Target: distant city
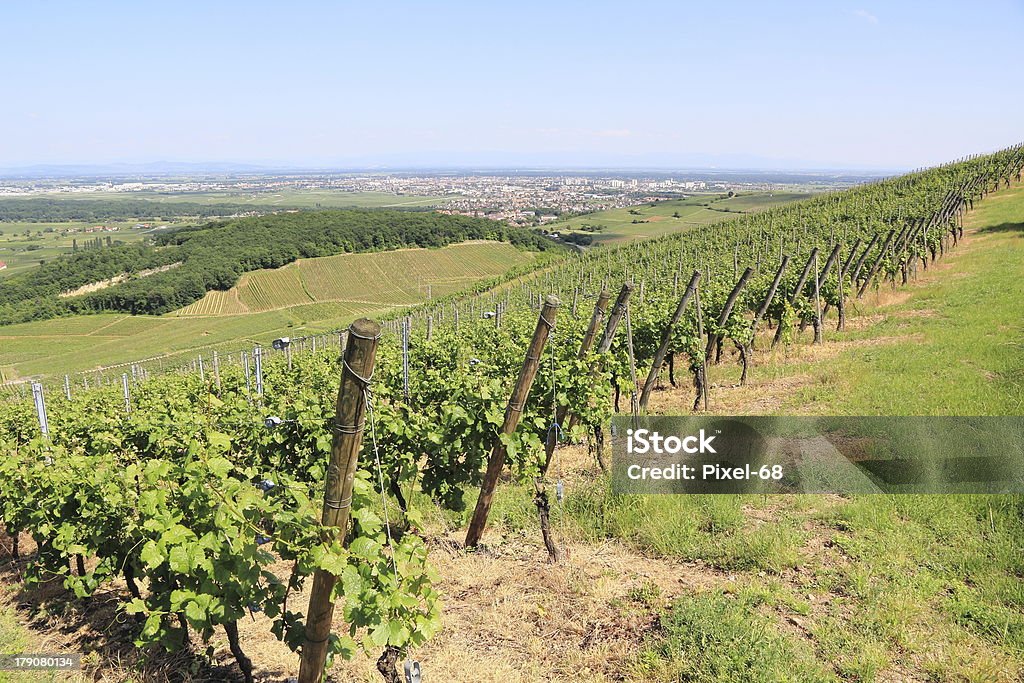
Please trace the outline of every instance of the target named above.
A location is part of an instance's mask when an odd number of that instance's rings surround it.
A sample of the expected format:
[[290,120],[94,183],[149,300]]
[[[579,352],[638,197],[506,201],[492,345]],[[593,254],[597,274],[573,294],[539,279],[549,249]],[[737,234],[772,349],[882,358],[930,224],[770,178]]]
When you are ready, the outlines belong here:
[[[289,206],[287,197],[311,193],[376,193],[385,195],[433,198],[420,206],[443,212],[489,218],[522,225],[538,225],[569,215],[647,204],[697,193],[833,190],[878,179],[881,175],[865,175],[750,171],[638,172],[592,171],[512,171],[315,173],[129,176],[117,177],[84,176],[75,178],[31,177],[0,179],[0,198],[47,196],[90,198],[110,195],[179,201],[208,197],[212,193],[227,195],[224,202],[245,198],[261,200],[257,211],[275,211],[269,200],[280,194],[282,208]],[[329,205],[338,205],[336,196]]]

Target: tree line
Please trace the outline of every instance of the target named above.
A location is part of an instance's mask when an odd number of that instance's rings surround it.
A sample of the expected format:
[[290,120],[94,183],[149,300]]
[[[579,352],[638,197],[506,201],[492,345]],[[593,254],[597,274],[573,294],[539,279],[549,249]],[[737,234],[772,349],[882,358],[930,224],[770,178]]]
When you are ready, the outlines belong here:
[[[145,243],[120,245],[63,256],[30,271],[0,282],[0,325],[50,318],[64,315],[110,311],[137,314],[161,314],[183,307],[203,297],[207,291],[230,289],[246,271],[280,267],[299,259],[350,253],[382,251],[408,247],[435,248],[469,240],[499,240],[521,248],[538,251],[555,248],[555,243],[534,231],[484,219],[432,213],[372,210],[334,210],[269,215],[214,222],[201,226],[183,228],[160,234]],[[61,293],[122,275],[130,276],[126,281],[86,294],[61,298]],[[174,264],[178,266],[143,277],[130,277],[143,271]]]
[[182,217],[199,218],[221,217],[250,212],[267,212],[281,210],[278,206],[272,208],[241,204],[204,204],[192,202],[166,202],[138,199],[111,200],[95,199],[70,199],[44,197],[0,199],[0,222],[100,222],[110,220],[169,220]]

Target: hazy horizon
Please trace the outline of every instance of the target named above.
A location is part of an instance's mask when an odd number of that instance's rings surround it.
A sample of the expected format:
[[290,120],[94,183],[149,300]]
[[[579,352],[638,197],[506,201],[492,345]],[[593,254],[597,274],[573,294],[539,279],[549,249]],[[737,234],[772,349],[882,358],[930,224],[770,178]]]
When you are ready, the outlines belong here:
[[878,177],[907,172],[910,168],[863,168],[779,166],[693,164],[682,166],[628,166],[525,163],[501,165],[462,163],[447,164],[426,162],[404,165],[382,163],[359,165],[319,165],[268,161],[262,162],[157,160],[140,162],[33,164],[0,167],[0,178],[11,178],[37,176],[53,173],[102,177],[122,174],[136,176],[168,176],[179,174],[215,176],[221,174],[354,174],[362,173],[405,174],[525,174],[579,174],[583,175],[610,174],[633,175],[643,174],[660,175],[714,174],[731,175],[737,174]]
[[800,2],[778,6],[752,2],[717,6],[668,2],[610,3],[392,3],[385,6],[327,2],[142,5],[118,1],[87,7],[70,2],[10,4],[0,8],[0,20],[10,29],[1,47],[8,106],[0,110],[0,170],[44,166],[172,163],[320,169],[512,168],[822,170],[893,172],[927,166],[1017,143],[1023,137],[1013,113],[1024,109],[1024,89],[1012,69],[1024,23],[1024,6],[1010,0],[993,1],[983,8],[955,3]]

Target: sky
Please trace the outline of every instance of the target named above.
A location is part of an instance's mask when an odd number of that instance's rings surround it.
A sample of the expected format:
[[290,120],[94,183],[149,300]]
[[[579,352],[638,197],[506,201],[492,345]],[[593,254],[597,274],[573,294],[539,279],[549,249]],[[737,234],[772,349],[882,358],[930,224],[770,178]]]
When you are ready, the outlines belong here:
[[185,2],[4,2],[0,6],[0,169],[34,165],[175,162],[222,162],[301,167],[759,168],[909,169],[1004,147],[1024,140],[1024,71],[1021,67],[1024,0],[968,2],[798,0],[790,2],[618,2],[551,0],[536,2],[253,1]]

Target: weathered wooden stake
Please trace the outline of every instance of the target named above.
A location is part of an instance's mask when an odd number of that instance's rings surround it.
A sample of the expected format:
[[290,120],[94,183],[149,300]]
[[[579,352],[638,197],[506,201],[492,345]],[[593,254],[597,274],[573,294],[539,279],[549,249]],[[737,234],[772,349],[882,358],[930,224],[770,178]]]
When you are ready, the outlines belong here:
[[887,252],[895,234],[895,230],[890,230],[882,246],[857,294],[858,299],[862,297],[876,274]]
[[621,288],[606,324],[605,330],[598,348],[598,353],[606,353],[609,351],[614,339],[617,328],[622,319],[633,288],[633,284],[627,281]]
[[[516,384],[509,401],[500,435],[510,435],[515,431],[538,369],[542,353],[550,333],[554,326],[560,302],[557,297],[551,295],[546,298],[534,333]],[[490,457],[475,510],[467,534],[465,544],[471,547],[477,546],[484,532],[495,489],[506,458],[506,447],[499,437],[495,442]]]
[[[814,247],[806,263],[795,288],[790,298],[790,305],[794,305],[801,295],[811,269],[815,261],[818,251],[817,247]],[[772,342],[771,347],[773,349],[781,339],[784,331],[781,319]]]
[[656,382],[658,374],[668,352],[672,337],[673,330],[681,318],[690,299],[694,293],[701,275],[700,271],[694,271],[686,290],[679,302],[662,335],[661,342],[652,362],[652,366],[641,393],[639,403],[640,409],[646,409],[651,392]]
[[747,350],[748,355],[754,349],[757,327],[766,314],[769,307],[770,307],[789,261],[789,256],[785,254],[782,258],[772,283],[761,306],[756,313],[751,326],[751,338]]
[[[693,408],[694,411],[698,410],[702,400],[703,402],[704,411],[708,410],[707,362],[707,353],[702,354],[699,375],[696,380],[698,394],[695,400]],[[698,347],[699,348],[704,336],[704,330],[702,310],[699,294],[699,285],[695,292],[695,305],[697,317]]]
[[[747,267],[732,290],[718,319],[718,328],[724,327],[729,317],[742,290],[751,276],[753,272],[752,268]],[[709,356],[716,343],[721,343],[721,338],[716,335],[709,334],[705,357]]]
[[[577,357],[582,360],[586,358],[592,346],[604,317],[610,300],[610,294],[606,289],[602,289],[595,304],[590,323],[582,340]],[[557,443],[557,435],[554,430],[550,430],[547,436],[545,446],[545,460],[542,472],[542,476],[546,474],[550,466]],[[570,423],[575,420],[575,415],[568,414],[568,406],[559,406],[556,410],[556,422],[561,429],[568,429],[566,419],[568,415]]]
[[[817,253],[815,253],[814,266],[814,274],[815,272],[814,285],[815,315],[814,322],[814,344],[818,344],[822,343],[822,329],[821,318],[822,316],[820,298],[820,282],[819,273],[817,265]],[[837,252],[833,251],[833,255]]]
[[[844,277],[849,274],[853,261],[859,247],[862,242],[861,238],[857,238],[851,247],[850,253],[845,261],[840,263],[840,271],[842,274],[840,278],[840,285]],[[831,308],[831,304],[827,302],[823,309],[822,316],[823,320],[827,316]]]
[[[336,538],[344,539],[350,518],[354,477],[356,473],[364,425],[366,404],[365,393],[372,375],[381,328],[378,322],[363,318],[351,323],[337,400],[332,449],[326,484],[322,518],[323,525],[336,529]],[[331,594],[338,577],[319,569],[314,576],[306,622],[306,639],[302,648],[298,683],[319,683],[323,675],[334,608]]]

